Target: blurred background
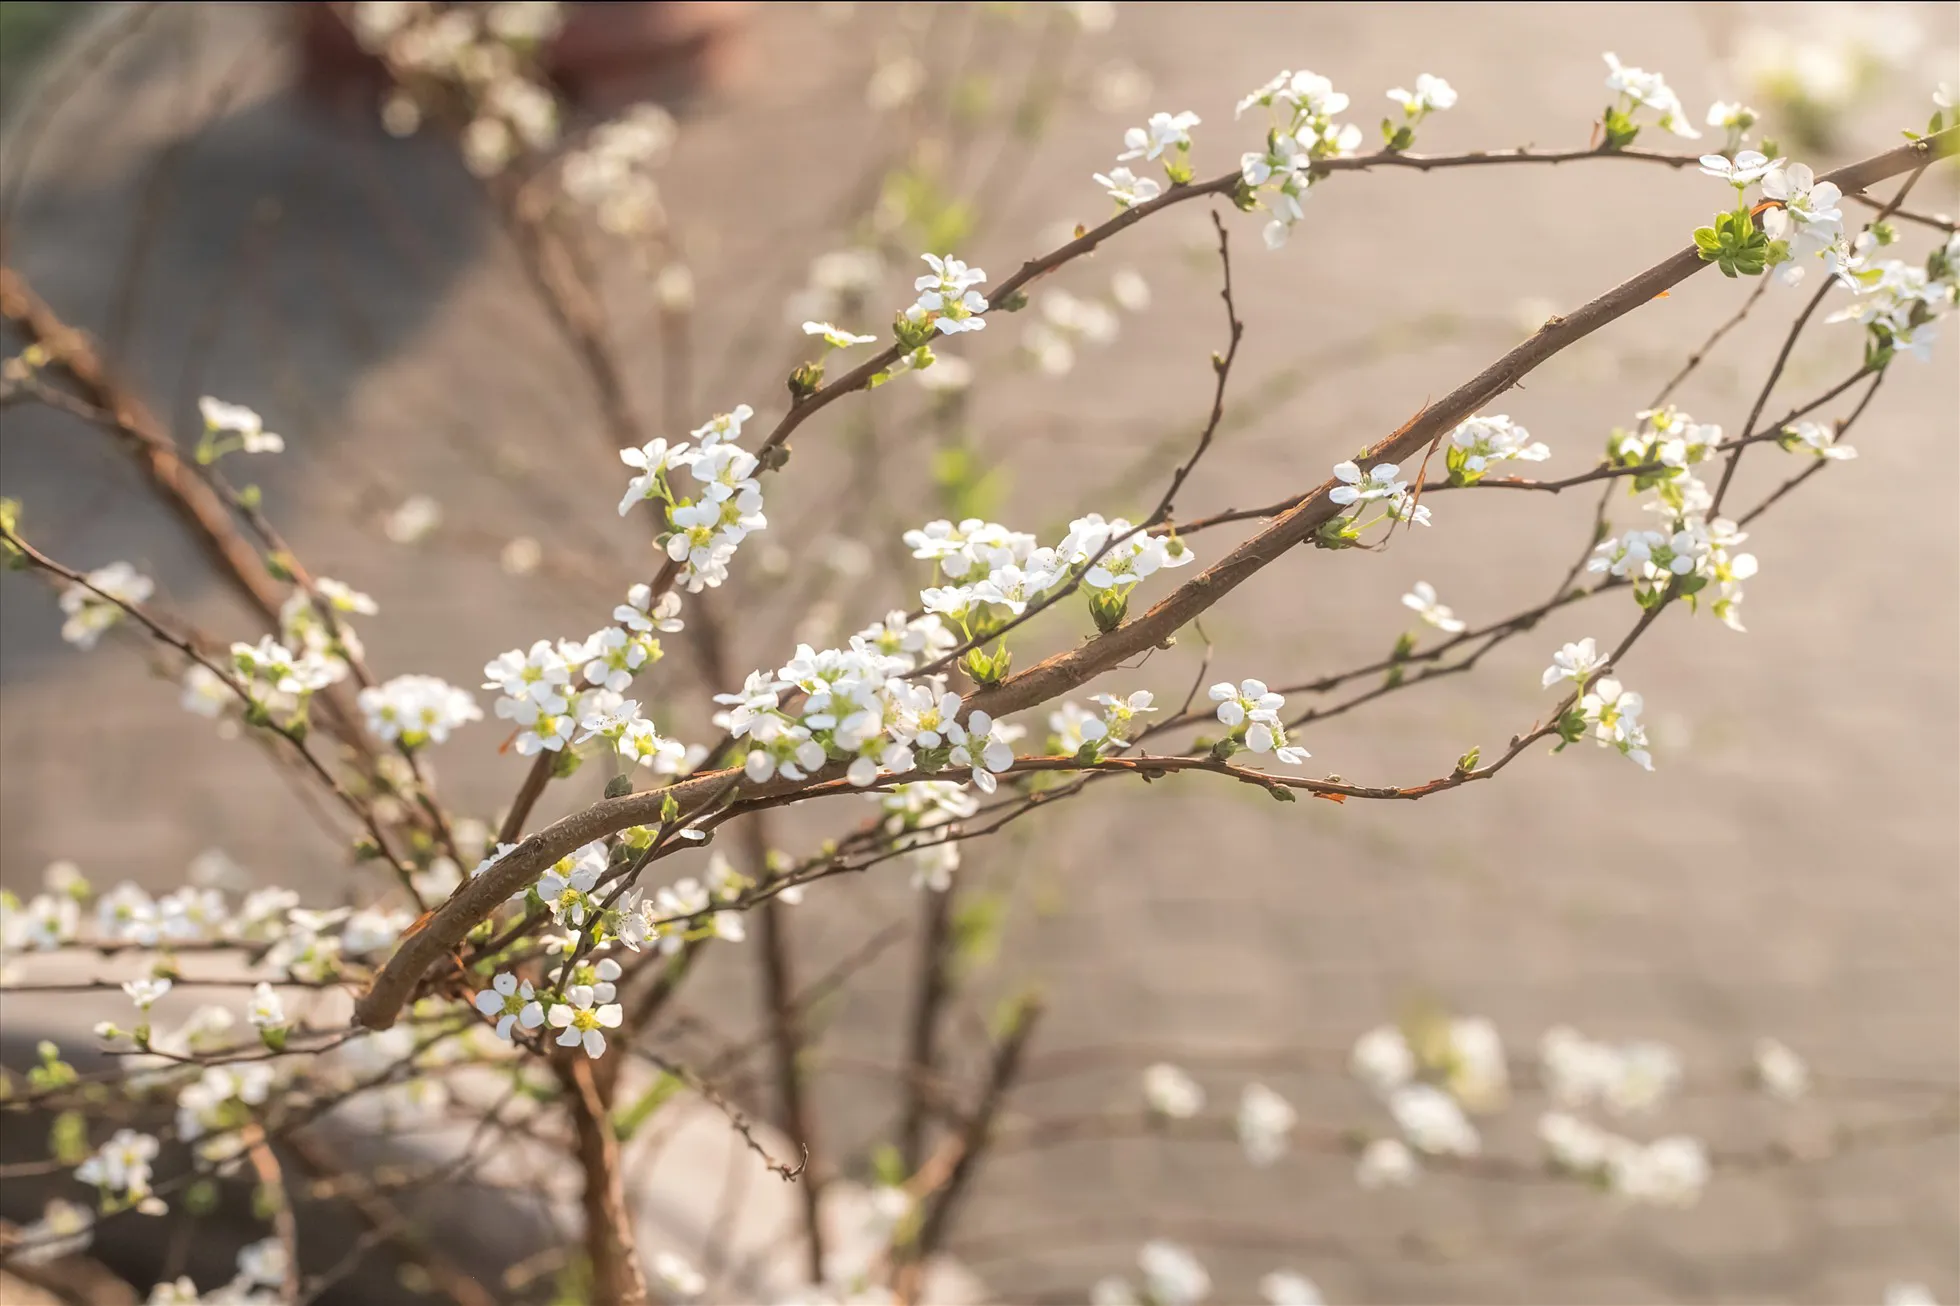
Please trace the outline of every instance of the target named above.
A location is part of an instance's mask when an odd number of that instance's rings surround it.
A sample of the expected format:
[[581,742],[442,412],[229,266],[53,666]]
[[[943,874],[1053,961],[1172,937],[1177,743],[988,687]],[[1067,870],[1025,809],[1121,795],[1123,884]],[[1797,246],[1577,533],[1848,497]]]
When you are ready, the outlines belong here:
[[[1142,1066],[1175,1059],[1225,1103],[1254,1075],[1291,1098],[1310,1125],[1380,1127],[1379,1110],[1343,1070],[1354,1037],[1420,1003],[1488,1017],[1522,1055],[1549,1025],[1675,1046],[1691,1086],[1662,1123],[1732,1149],[1795,1152],[1797,1161],[1720,1171],[1695,1213],[1622,1209],[1572,1185],[1430,1176],[1411,1191],[1360,1193],[1338,1148],[1254,1171],[1231,1142],[1087,1137],[993,1156],[949,1248],[1003,1300],[1077,1300],[1153,1235],[1190,1245],[1230,1302],[1285,1264],[1337,1301],[1874,1301],[1897,1279],[1960,1300],[1960,1144],[1952,1134],[1835,1150],[1830,1128],[1923,1114],[1960,1087],[1960,550],[1947,497],[1960,478],[1954,332],[1925,363],[1900,361],[1851,441],[1860,450],[1757,524],[1746,634],[1670,613],[1619,670],[1648,700],[1656,773],[1595,750],[1523,758],[1497,782],[1410,805],[1296,803],[1198,781],[1102,791],[969,848],[958,919],[973,938],[954,1027],[977,1030],[1002,996],[1039,983],[1051,1002],[1015,1112],[1046,1119],[1136,1103]],[[651,564],[642,522],[621,523],[613,424],[450,140],[383,130],[379,84],[321,5],[0,5],[0,195],[6,258],[183,433],[203,393],[256,407],[289,450],[253,465],[270,514],[309,565],[380,600],[361,630],[373,666],[467,683],[502,649],[591,630]],[[1607,98],[1602,50],[1669,76],[1697,124],[1711,100],[1747,100],[1786,153],[1824,169],[1895,145],[1960,51],[1954,5],[1534,6],[579,4],[554,68],[578,124],[657,97],[681,127],[658,181],[668,226],[657,265],[619,242],[589,247],[632,416],[669,438],[743,401],[774,419],[809,316],[879,332],[927,249],[949,248],[1000,278],[1107,209],[1092,179],[1151,111],[1195,110],[1198,176],[1226,169],[1258,128],[1231,120],[1236,100],[1286,66],[1331,76],[1367,129],[1386,89],[1432,71],[1462,96],[1422,129],[1424,150],[1582,145]],[[1049,538],[1080,512],[1145,514],[1201,424],[1224,331],[1211,220],[1193,203],[1066,269],[1028,311],[940,350],[973,370],[970,389],[902,381],[820,413],[768,489],[769,521],[717,596],[736,677],[904,607],[920,581],[898,534],[930,517],[979,513]],[[1334,178],[1280,253],[1226,205],[1245,340],[1220,441],[1178,499],[1184,514],[1249,506],[1304,487],[1537,328],[1666,255],[1726,194],[1694,172],[1591,163]],[[36,581],[0,576],[0,884],[29,889],[54,858],[161,890],[207,847],[326,905],[360,894],[339,843],[258,754],[187,713],[126,645],[77,655]],[[1411,623],[1397,597],[1423,579],[1474,625],[1537,602],[1585,545],[1591,498],[1455,494],[1384,553],[1300,553],[1269,567],[1172,648],[1096,687],[1180,701],[1211,641],[1213,678],[1297,681],[1378,659]],[[0,482],[48,553],[84,569],[127,558],[202,629],[243,634],[256,624],[102,431],[25,406],[0,416]],[[1637,613],[1619,598],[1564,610],[1478,668],[1311,730],[1315,772],[1403,785],[1441,774],[1472,744],[1491,752],[1548,707],[1537,673],[1566,639],[1616,640]],[[1751,288],[1709,274],[1567,351],[1497,405],[1553,447],[1552,475],[1582,471]],[[812,1065],[830,1164],[860,1174],[890,1126],[917,945],[907,933],[819,1008]],[[818,887],[792,917],[800,968],[815,976],[921,910],[903,874]],[[1697,419],[1738,427],[1804,294],[1777,288],[1676,397]],[[526,769],[482,724],[435,755],[456,810],[493,820]],[[753,958],[725,947],[684,995],[697,1029],[739,1038],[759,1020]],[[1738,1086],[1753,1042],[1770,1034],[1844,1088],[1777,1109]],[[682,638],[647,693],[688,740],[705,739],[710,678]],[[1845,324],[1807,333],[1778,395],[1801,400],[1854,367],[1861,338]],[[794,854],[862,817],[831,810],[783,822],[777,841]],[[1528,1103],[1489,1124],[1491,1148],[1530,1153]],[[604,779],[588,773],[548,795],[546,818],[593,799]],[[1920,181],[1914,208],[1955,210],[1951,165]],[[1741,469],[1750,501],[1789,473],[1769,452]],[[659,263],[689,270],[689,324],[671,328],[681,290]],[[1052,632],[1018,646],[1023,666],[1059,645]],[[768,1115],[764,1077],[734,1093]]]

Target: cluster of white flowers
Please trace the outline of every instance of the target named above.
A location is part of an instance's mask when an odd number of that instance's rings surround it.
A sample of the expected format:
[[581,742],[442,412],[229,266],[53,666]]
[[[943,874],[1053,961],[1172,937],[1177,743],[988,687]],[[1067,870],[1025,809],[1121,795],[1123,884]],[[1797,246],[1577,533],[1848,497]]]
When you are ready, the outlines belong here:
[[644,237],[664,226],[665,216],[652,170],[666,160],[679,130],[673,115],[659,104],[643,103],[592,130],[581,147],[567,154],[560,168],[560,184],[568,198],[592,211],[600,228],[620,237]]
[[972,288],[988,280],[984,270],[970,267],[958,258],[926,254],[921,257],[932,269],[931,274],[918,277],[915,284],[919,299],[903,313],[905,320],[916,326],[929,326],[946,335],[982,330],[987,325],[984,316],[989,306],[987,299]]
[[1551,453],[1545,443],[1532,441],[1528,431],[1504,414],[1469,417],[1452,431],[1446,455],[1446,464],[1451,483],[1461,485],[1472,484],[1488,471],[1492,463],[1512,460],[1545,461]]
[[1154,712],[1154,694],[1140,689],[1123,698],[1103,693],[1093,696],[1092,701],[1104,709],[1100,716],[1071,701],[1064,701],[1049,716],[1050,750],[1058,754],[1096,759],[1119,752],[1130,743],[1140,714]]
[[912,869],[911,883],[914,888],[943,893],[951,887],[951,875],[961,864],[956,822],[969,818],[978,811],[978,801],[965,786],[945,781],[920,781],[896,786],[886,792],[866,796],[879,803],[885,814],[881,825],[894,851],[902,852]]
[[1615,431],[1608,444],[1608,461],[1624,468],[1648,468],[1632,478],[1632,493],[1653,492],[1646,509],[1663,517],[1663,530],[1632,530],[1600,541],[1588,563],[1589,570],[1628,580],[1637,603],[1647,608],[1671,593],[1689,598],[1691,606],[1698,606],[1702,592],[1713,585],[1712,613],[1732,630],[1743,631],[1738,609],[1744,596],[1742,583],[1757,574],[1758,559],[1736,548],[1748,537],[1731,519],[1711,516],[1713,493],[1691,469],[1725,450],[1720,425],[1699,423],[1672,406],[1640,412],[1633,432]]
[[152,1164],[160,1149],[156,1136],[123,1127],[75,1170],[76,1180],[99,1190],[105,1204],[113,1208],[132,1206],[147,1214],[162,1214],[164,1203],[152,1193]]
[[[799,781],[831,762],[848,762],[847,776],[854,785],[869,786],[882,771],[895,773],[950,765],[971,768],[974,782],[989,793],[995,786],[993,773],[1006,771],[1014,760],[1008,728],[983,712],[973,712],[963,724],[956,720],[961,699],[946,689],[943,676],[906,680],[935,651],[951,647],[950,634],[931,611],[911,622],[899,614],[852,637],[849,648],[817,651],[805,643],[775,674],[753,671],[739,691],[715,696],[730,709],[714,718],[736,738],[750,741],[743,770],[757,784],[777,775]],[[884,652],[899,621],[905,624],[898,651]]]
[[[959,583],[927,587],[919,594],[925,611],[956,623],[969,640],[982,640],[1008,618],[1021,616],[1033,603],[1080,571],[1091,615],[1100,629],[1112,629],[1122,621],[1130,595],[1140,581],[1160,570],[1188,565],[1196,556],[1180,538],[1141,531],[1122,518],[1107,521],[1096,513],[1075,519],[1058,547],[1045,547],[1032,535],[972,517],[962,521],[935,520],[903,536],[916,558],[934,562],[938,578]],[[985,680],[985,669],[970,664],[968,668]]]
[[[636,887],[622,895],[616,920],[610,921],[619,941],[633,952],[649,945],[669,956],[690,941],[710,939],[741,943],[746,936],[742,913],[731,909],[755,883],[736,869],[718,853],[711,855],[704,882],[687,876],[647,897]],[[800,901],[800,892],[793,888],[778,893],[779,900],[792,904]]]
[[[682,565],[681,579],[691,593],[722,584],[728,574],[728,563],[749,534],[766,528],[756,457],[735,444],[754,411],[745,403],[692,431],[693,444],[683,441],[670,446],[665,439],[655,439],[644,446],[620,451],[621,462],[636,470],[618,507],[622,517],[641,501],[659,501],[666,525],[657,542],[671,560]],[[698,493],[685,497],[676,491],[669,477],[681,469],[687,470]]]
[[1436,590],[1428,582],[1418,580],[1410,591],[1402,596],[1402,603],[1415,612],[1425,623],[1450,634],[1460,633],[1467,629],[1466,623],[1455,616],[1452,608],[1439,602]]
[[232,1065],[210,1066],[179,1090],[176,1103],[176,1130],[179,1141],[194,1144],[199,1160],[225,1171],[234,1166],[246,1147],[239,1128],[250,1121],[256,1108],[265,1106],[279,1077],[271,1064],[264,1062],[242,1062]]
[[1584,689],[1574,706],[1563,715],[1557,725],[1561,740],[1555,752],[1589,734],[1603,747],[1613,747],[1645,770],[1653,770],[1645,730],[1639,718],[1645,706],[1641,695],[1626,690],[1616,678],[1594,675],[1604,669],[1594,639],[1590,637],[1565,645],[1554,655],[1552,664],[1544,671],[1540,682],[1546,689],[1569,679]]
[[1209,698],[1218,705],[1215,715],[1229,732],[1220,745],[1227,753],[1242,747],[1256,754],[1272,753],[1277,760],[1288,765],[1300,765],[1311,756],[1307,751],[1289,742],[1280,714],[1285,702],[1284,696],[1269,689],[1263,681],[1246,679],[1236,686],[1226,681],[1210,686]]
[[469,692],[433,676],[406,674],[361,691],[358,702],[366,716],[368,729],[384,742],[398,742],[407,749],[446,741],[451,731],[467,723],[483,719],[481,710]]
[[[1197,114],[1186,111],[1181,113],[1158,112],[1152,115],[1145,126],[1127,129],[1124,139],[1125,151],[1117,156],[1119,165],[1138,159],[1149,161],[1161,160],[1168,179],[1174,185],[1188,183],[1193,176],[1189,156],[1191,147],[1190,128],[1201,124]],[[1137,176],[1130,167],[1116,166],[1107,174],[1095,174],[1094,179],[1107,190],[1119,209],[1126,209],[1156,198],[1163,192],[1155,178]]]
[[1867,329],[1867,363],[1881,367],[1893,354],[1903,352],[1922,362],[1930,360],[1937,319],[1951,310],[1960,296],[1960,234],[1953,235],[1932,251],[1922,266],[1895,260],[1870,261],[1869,252],[1879,244],[1868,232],[1855,243],[1825,251],[1836,276],[1856,297],[1851,304],[1831,314],[1826,321],[1856,321]]
[[598,630],[579,642],[538,640],[527,650],[509,650],[485,666],[485,688],[500,691],[494,714],[518,724],[517,751],[528,756],[544,751],[559,752],[597,737],[606,740],[621,757],[664,776],[684,774],[700,759],[684,745],[661,735],[653,723],[640,715],[638,702],[622,697],[637,675],[658,661],[663,654],[655,633],[681,630],[678,598],[670,593],[654,603],[649,586],[638,584],[613,614],[615,624]]
[[204,428],[195,455],[199,463],[210,464],[233,450],[248,453],[281,453],[285,446],[282,436],[265,429],[262,417],[249,407],[228,403],[205,395],[198,401]]
[[117,561],[86,574],[87,584],[72,583],[60,595],[59,606],[65,617],[61,632],[63,640],[84,650],[92,649],[102,634],[123,617],[123,605],[141,605],[154,593],[154,581],[138,572],[127,561]]
[[412,0],[363,0],[352,6],[352,28],[363,48],[388,60],[403,86],[384,105],[383,122],[392,133],[405,136],[416,130],[423,115],[415,93],[417,81],[432,81],[462,92],[473,114],[461,137],[464,162],[476,176],[488,178],[502,173],[522,149],[541,152],[557,142],[559,131],[559,106],[539,71],[541,49],[563,25],[562,6],[552,0],[506,0],[483,7],[430,5]]
[[313,694],[345,678],[349,671],[346,661],[338,655],[318,649],[306,649],[297,653],[268,634],[255,645],[236,641],[231,647],[232,662],[248,696],[257,707],[268,712],[282,711],[300,716]]
[[1406,1142],[1392,1138],[1375,1139],[1364,1150],[1357,1167],[1357,1182],[1368,1188],[1411,1184],[1419,1171],[1414,1154],[1472,1156],[1481,1152],[1481,1138],[1465,1111],[1492,1111],[1503,1105],[1508,1093],[1508,1070],[1502,1044],[1492,1023],[1478,1017],[1436,1022],[1416,1044],[1397,1026],[1385,1025],[1366,1032],[1355,1043],[1349,1063],[1354,1074],[1382,1100]]
[[1537,1131],[1551,1161],[1564,1171],[1600,1180],[1628,1200],[1668,1206],[1691,1206],[1697,1201],[1710,1173],[1706,1151],[1697,1140],[1680,1135],[1640,1144],[1572,1114],[1596,1101],[1616,1118],[1654,1112],[1679,1083],[1682,1068],[1671,1048],[1652,1042],[1634,1042],[1616,1046],[1591,1040],[1564,1026],[1546,1032],[1540,1043],[1540,1061],[1546,1089],[1560,1108],[1543,1114]]
[[1304,70],[1283,72],[1238,103],[1237,117],[1256,106],[1268,107],[1270,122],[1265,150],[1245,153],[1240,161],[1242,203],[1248,205],[1259,199],[1274,216],[1262,232],[1269,250],[1284,246],[1293,224],[1303,217],[1301,202],[1310,190],[1312,165],[1320,160],[1353,154],[1361,144],[1362,132],[1357,124],[1336,124],[1332,117],[1349,107],[1349,96],[1336,90],[1329,79]]
[[[1608,109],[1607,122],[1609,137],[1617,146],[1632,141],[1630,111],[1641,106],[1656,111],[1660,128],[1680,137],[1697,140],[1701,134],[1688,122],[1679,97],[1661,74],[1621,64],[1616,55],[1609,52],[1602,55],[1610,70],[1605,86],[1622,99]],[[1615,132],[1615,114],[1625,126]]]
[[237,1255],[235,1276],[229,1283],[202,1295],[191,1277],[183,1275],[172,1281],[156,1283],[147,1299],[147,1306],[271,1306],[283,1301],[290,1268],[288,1249],[283,1241],[274,1235],[241,1248]]

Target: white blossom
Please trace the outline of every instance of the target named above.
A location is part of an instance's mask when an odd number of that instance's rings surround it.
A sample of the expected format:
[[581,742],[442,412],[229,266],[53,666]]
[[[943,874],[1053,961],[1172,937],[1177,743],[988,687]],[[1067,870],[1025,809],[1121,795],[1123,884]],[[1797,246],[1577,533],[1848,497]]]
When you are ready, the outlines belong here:
[[279,996],[269,983],[261,981],[254,987],[247,1011],[248,1022],[262,1030],[272,1030],[284,1027],[288,1022]]
[[623,1008],[617,1003],[595,1004],[595,994],[590,986],[573,986],[565,991],[566,1002],[552,1005],[548,1014],[549,1025],[562,1031],[556,1041],[563,1047],[582,1047],[588,1057],[596,1059],[604,1055],[608,1043],[602,1029],[617,1028],[623,1021]]
[[1270,1306],[1324,1306],[1324,1298],[1315,1284],[1304,1276],[1288,1269],[1267,1273],[1259,1281],[1259,1291]]
[[1185,111],[1174,115],[1167,112],[1153,113],[1145,127],[1133,127],[1126,130],[1124,140],[1126,151],[1118,156],[1119,162],[1141,157],[1153,161],[1169,149],[1188,150],[1191,144],[1189,129],[1202,121],[1194,112]]
[[529,981],[520,981],[508,971],[495,975],[490,989],[480,991],[475,995],[474,1004],[479,1011],[496,1019],[495,1030],[498,1037],[507,1041],[513,1040],[513,1027],[520,1025],[526,1029],[536,1029],[544,1023],[544,1013]]
[[1583,683],[1602,666],[1595,642],[1590,636],[1575,643],[1567,643],[1554,655],[1552,664],[1542,675],[1542,686],[1548,688],[1564,679]]
[[1253,1083],[1244,1090],[1237,1118],[1238,1136],[1248,1159],[1254,1166],[1263,1168],[1277,1161],[1287,1148],[1289,1135],[1297,1122],[1297,1112],[1282,1096],[1261,1084]]
[[1455,617],[1452,609],[1439,603],[1435,589],[1427,581],[1416,581],[1410,592],[1402,596],[1402,603],[1419,615],[1424,622],[1447,633],[1460,633],[1467,628],[1466,623]]
[[1419,1171],[1414,1154],[1401,1140],[1393,1138],[1379,1138],[1368,1142],[1357,1163],[1356,1176],[1358,1184],[1365,1189],[1408,1186],[1414,1182]]
[[86,584],[72,583],[61,594],[58,605],[66,617],[60,635],[67,642],[85,650],[93,648],[103,632],[121,620],[125,605],[136,606],[146,602],[154,591],[154,581],[138,573],[128,562],[119,561],[87,573]]
[[1804,1061],[1786,1045],[1771,1037],[1757,1040],[1754,1051],[1754,1070],[1759,1083],[1767,1094],[1784,1101],[1793,1101],[1806,1094],[1809,1084],[1809,1070]]
[[1477,1132],[1453,1097],[1435,1086],[1422,1083],[1410,1083],[1395,1089],[1387,1097],[1388,1108],[1410,1145],[1420,1152],[1435,1155],[1476,1155],[1481,1145]]
[[1152,1111],[1171,1119],[1188,1119],[1202,1111],[1205,1101],[1204,1090],[1180,1067],[1167,1063],[1157,1063],[1147,1068],[1143,1075],[1143,1089],[1146,1102]]

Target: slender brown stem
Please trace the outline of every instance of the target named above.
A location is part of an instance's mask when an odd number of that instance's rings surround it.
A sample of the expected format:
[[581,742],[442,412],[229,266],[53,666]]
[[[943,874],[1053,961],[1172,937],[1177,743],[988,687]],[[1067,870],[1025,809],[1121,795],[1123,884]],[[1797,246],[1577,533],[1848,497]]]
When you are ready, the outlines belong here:
[[938,1067],[938,1031],[941,1010],[951,990],[949,943],[951,936],[952,909],[958,880],[941,892],[926,889],[921,892],[920,917],[922,926],[918,970],[905,1064],[907,1068],[898,1134],[898,1147],[906,1174],[915,1173],[923,1159],[927,1117],[927,1088]]

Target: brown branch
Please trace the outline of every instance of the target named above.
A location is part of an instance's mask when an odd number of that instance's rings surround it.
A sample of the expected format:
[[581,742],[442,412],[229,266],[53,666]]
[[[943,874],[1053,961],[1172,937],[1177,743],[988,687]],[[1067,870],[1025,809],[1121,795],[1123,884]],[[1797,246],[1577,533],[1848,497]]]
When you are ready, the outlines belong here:
[[618,1058],[595,1062],[578,1048],[554,1058],[576,1134],[576,1156],[584,1178],[582,1197],[585,1242],[595,1303],[605,1306],[640,1306],[648,1300],[648,1289],[635,1251],[633,1217],[627,1205],[617,1139],[612,1126],[607,1102],[616,1073]]
[[[1068,692],[1128,659],[1171,642],[1177,630],[1271,562],[1308,538],[1340,509],[1327,497],[1336,482],[1329,480],[1299,506],[1285,514],[1133,622],[967,697],[963,709],[1001,717]],[[1639,307],[1708,266],[1690,245],[1563,318],[1553,317],[1537,333],[1366,451],[1362,461],[1400,463],[1442,436],[1563,349]],[[1960,128],[1953,128],[1828,174],[1827,179],[1849,190],[1919,167],[1960,147]]]
[[918,970],[905,1063],[904,1096],[897,1133],[899,1152],[906,1174],[915,1173],[924,1159],[928,1083],[937,1073],[939,1016],[951,989],[950,954],[952,908],[958,880],[943,892],[922,889],[920,911],[922,926]]
[[284,593],[258,555],[234,527],[223,502],[186,463],[162,423],[113,374],[83,333],[68,327],[12,267],[0,266],[0,317],[14,327],[28,343],[46,350],[52,367],[78,390],[83,398],[111,417],[114,431],[167,504],[171,505],[224,576],[277,629]]
[[1032,993],[1020,999],[993,1059],[990,1076],[980,1101],[956,1145],[957,1152],[944,1183],[927,1210],[915,1239],[898,1253],[905,1259],[895,1285],[900,1302],[915,1302],[921,1284],[923,1263],[941,1247],[955,1209],[974,1179],[1008,1092],[1018,1073],[1027,1046],[1043,1011],[1043,1000]]
[[[603,801],[535,833],[495,865],[459,888],[421,930],[407,937],[356,1005],[356,1020],[371,1029],[390,1026],[430,965],[460,943],[469,931],[564,852],[632,825],[654,822],[668,799],[678,804],[682,821],[695,820],[742,788],[742,801],[729,809],[731,814],[837,792],[851,792],[827,772],[813,781],[774,780],[748,785],[739,770],[708,771],[665,788]],[[965,707],[1001,716],[1064,693],[1137,653],[1165,644],[1184,625],[1335,514],[1329,484],[1135,621],[968,698]],[[1697,272],[1704,264],[1690,246],[1563,319],[1558,318],[1369,451],[1370,461],[1399,461],[1437,438],[1554,354]],[[1829,174],[1840,187],[1862,186],[1950,154],[1960,145],[1958,127]],[[1515,750],[1490,767],[1409,790],[1380,790],[1244,772],[1266,788],[1306,788],[1358,797],[1414,798],[1489,775],[1515,755]],[[1021,285],[1194,188],[1182,188],[1125,213],[1043,259],[1031,261],[1009,282]],[[790,410],[769,440],[774,444],[842,389],[867,383],[879,360],[875,360]],[[1135,760],[1113,759],[1102,767],[1136,767]],[[1069,759],[1055,759],[1046,769],[1073,769]],[[917,776],[883,778],[880,784],[895,784]]]

